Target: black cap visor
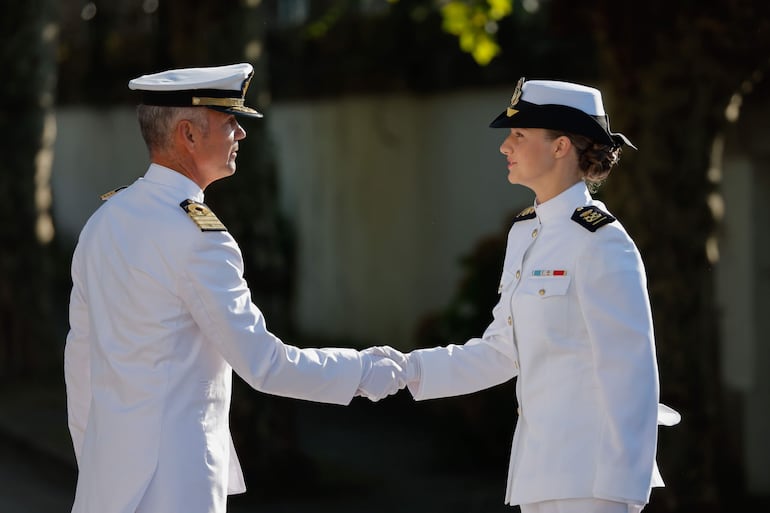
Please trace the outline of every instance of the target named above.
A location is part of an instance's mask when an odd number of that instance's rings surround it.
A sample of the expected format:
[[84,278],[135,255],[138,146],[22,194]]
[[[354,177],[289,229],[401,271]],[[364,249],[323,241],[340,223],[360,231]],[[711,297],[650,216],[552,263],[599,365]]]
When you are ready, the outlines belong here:
[[569,106],[551,104],[539,105],[524,101],[519,101],[513,108],[516,112],[508,117],[508,110],[504,111],[489,124],[491,128],[538,128],[556,130],[585,136],[599,143],[614,146],[625,144],[636,149],[623,134],[609,132],[607,116],[591,116],[580,110]]
[[252,108],[243,106],[224,107],[212,106],[205,106],[208,108],[222,112],[232,114],[241,117],[258,118],[262,118],[263,114],[259,112]]

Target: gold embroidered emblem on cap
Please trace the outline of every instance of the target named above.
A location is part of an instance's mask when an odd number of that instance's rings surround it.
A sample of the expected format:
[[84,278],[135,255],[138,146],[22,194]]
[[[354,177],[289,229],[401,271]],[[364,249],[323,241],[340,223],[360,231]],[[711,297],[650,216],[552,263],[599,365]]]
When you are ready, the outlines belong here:
[[518,102],[522,94],[522,89],[525,79],[523,77],[519,79],[511,99],[510,106],[506,109],[506,113],[507,117],[511,117],[519,111],[514,108]]
[[241,88],[241,96],[245,98],[246,92],[254,75],[252,72],[244,81]]
[[180,205],[188,215],[202,231],[226,231],[225,227],[217,217],[205,204],[188,199],[182,202]]

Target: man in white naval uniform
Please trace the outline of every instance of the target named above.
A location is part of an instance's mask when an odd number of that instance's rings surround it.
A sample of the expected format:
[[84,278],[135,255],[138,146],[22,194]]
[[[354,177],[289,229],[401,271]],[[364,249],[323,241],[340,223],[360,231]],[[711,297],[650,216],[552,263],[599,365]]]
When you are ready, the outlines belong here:
[[270,394],[345,405],[357,394],[374,400],[397,391],[405,383],[401,368],[392,361],[350,349],[301,349],[283,343],[268,330],[243,278],[243,260],[237,243],[203,201],[205,188],[213,181],[234,174],[238,144],[246,135],[234,115],[261,117],[260,113],[244,105],[244,96],[253,71],[248,63],[227,66],[173,70],[131,80],[130,87],[143,93],[137,116],[153,162],[142,179],[113,194],[90,218],[81,234],[73,256],[69,331],[65,351],[68,419],[79,470],[73,513],[224,513],[228,494],[244,492],[245,485],[231,439],[228,419],[233,369],[254,388]]
[[606,205],[591,198],[588,186],[604,180],[619,154],[620,145],[631,145],[622,134],[611,133],[598,90],[572,83],[521,80],[507,109],[490,126],[510,129],[500,149],[508,161],[509,182],[529,186],[536,194],[536,202],[516,217],[509,233],[499,293],[501,299],[493,311],[493,320],[482,336],[460,345],[422,349],[403,355],[387,347],[376,353],[391,356],[408,370],[408,386],[417,400],[466,394],[494,386],[517,376],[518,420],[512,446],[505,503],[521,506],[522,513],[628,513],[640,511],[649,500],[651,487],[663,485],[655,463],[658,424],[678,423],[678,414],[658,403],[659,387],[653,328],[644,267],[638,250],[621,224],[607,212]]

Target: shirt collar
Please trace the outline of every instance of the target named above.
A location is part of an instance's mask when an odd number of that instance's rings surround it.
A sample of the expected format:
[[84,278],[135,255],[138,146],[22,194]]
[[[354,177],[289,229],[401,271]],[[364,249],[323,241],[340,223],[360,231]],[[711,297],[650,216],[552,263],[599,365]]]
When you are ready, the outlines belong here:
[[577,207],[589,204],[592,199],[585,183],[580,181],[553,198],[541,204],[535,204],[536,215],[541,222],[547,222],[550,220],[560,218],[572,213]]
[[203,202],[204,198],[203,190],[189,178],[176,171],[152,162],[143,178],[148,181],[173,188],[183,193],[186,198],[199,202]]

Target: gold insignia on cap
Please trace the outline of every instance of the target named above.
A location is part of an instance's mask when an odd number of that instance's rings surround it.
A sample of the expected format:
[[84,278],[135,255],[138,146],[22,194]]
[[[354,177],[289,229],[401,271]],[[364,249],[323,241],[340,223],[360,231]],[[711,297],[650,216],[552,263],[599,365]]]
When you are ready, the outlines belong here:
[[244,81],[241,88],[241,97],[245,97],[247,90],[254,75],[254,74],[253,70]]
[[122,186],[117,188],[100,195],[100,199],[103,201],[106,201],[120,191],[126,188],[126,186]]
[[525,79],[524,77],[521,77],[518,82],[511,98],[510,106],[506,109],[506,113],[507,117],[511,117],[519,111],[514,108],[518,102],[522,94],[522,89]]
[[180,204],[181,207],[202,231],[226,231],[225,227],[217,217],[205,204],[187,199]]

